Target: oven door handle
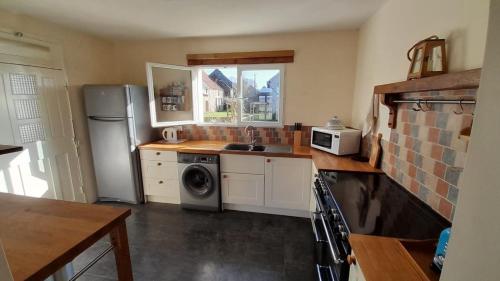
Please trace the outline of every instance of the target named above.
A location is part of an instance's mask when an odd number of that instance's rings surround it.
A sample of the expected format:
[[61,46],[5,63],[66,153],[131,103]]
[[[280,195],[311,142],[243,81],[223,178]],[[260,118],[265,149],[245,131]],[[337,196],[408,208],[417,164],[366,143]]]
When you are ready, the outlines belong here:
[[[330,251],[332,255],[333,261],[335,264],[339,264],[343,262],[343,260],[339,258],[334,248],[334,245],[326,224],[326,222],[323,214],[319,214],[325,233]],[[315,187],[313,190],[316,200],[320,206],[321,209],[323,209],[320,202],[319,196]]]
[[327,242],[321,239],[320,239],[317,228],[316,229],[315,219],[316,221],[316,216],[321,216],[321,213],[319,212],[312,212],[311,215],[311,219],[312,227],[315,239],[315,242],[319,243],[320,242]]
[[339,264],[343,262],[343,260],[339,258],[334,248],[334,245],[329,232],[323,215],[320,215],[321,220],[323,225],[328,243],[329,248],[332,255],[333,261],[335,264]]
[[324,212],[324,209],[319,197],[317,189],[319,187],[314,186],[312,187],[315,199],[316,202],[322,212]]
[[[332,271],[332,268],[329,266],[322,266],[318,264],[316,264],[316,270],[318,278],[318,281],[338,281],[338,279]],[[328,272],[327,280],[323,280],[322,275],[322,270],[327,270]]]

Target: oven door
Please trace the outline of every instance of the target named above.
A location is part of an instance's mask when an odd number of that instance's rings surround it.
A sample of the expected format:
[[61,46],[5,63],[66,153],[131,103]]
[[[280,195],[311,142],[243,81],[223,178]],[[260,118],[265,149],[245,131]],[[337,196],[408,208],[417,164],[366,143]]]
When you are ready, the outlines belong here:
[[347,254],[341,251],[335,239],[328,221],[325,215],[324,207],[322,205],[322,201],[323,201],[318,193],[317,188],[313,187],[313,191],[316,201],[316,212],[313,212],[311,216],[312,225],[316,243],[315,244],[316,253],[315,258],[315,262],[316,280],[321,281],[347,281],[348,277],[349,267],[346,261]]
[[331,258],[329,251],[329,247],[328,243],[321,218],[322,214],[319,210],[319,212],[312,212],[311,218],[312,226],[315,240],[314,243],[315,252],[314,261],[315,273],[315,277],[317,281],[339,281],[336,274],[332,268],[330,264]]

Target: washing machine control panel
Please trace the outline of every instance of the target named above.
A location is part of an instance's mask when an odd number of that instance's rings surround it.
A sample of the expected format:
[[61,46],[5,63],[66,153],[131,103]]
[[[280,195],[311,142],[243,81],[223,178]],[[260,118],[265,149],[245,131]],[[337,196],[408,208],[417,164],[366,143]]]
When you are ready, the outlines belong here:
[[193,163],[214,164],[218,164],[219,162],[219,155],[200,154],[182,153],[178,153],[178,163]]

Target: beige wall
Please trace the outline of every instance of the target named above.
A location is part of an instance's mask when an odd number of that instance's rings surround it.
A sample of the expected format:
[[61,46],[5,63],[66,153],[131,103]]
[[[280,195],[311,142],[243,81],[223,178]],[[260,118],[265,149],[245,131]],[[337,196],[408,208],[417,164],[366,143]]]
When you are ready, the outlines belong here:
[[122,82],[146,84],[145,62],[186,65],[186,53],[200,53],[246,51],[292,49],[296,51],[295,62],[286,65],[285,78],[285,124],[292,124],[296,122],[302,122],[306,125],[323,125],[332,115],[337,115],[348,124],[350,124],[357,44],[357,31],[340,31],[336,32],[301,33],[278,35],[180,39],[145,41],[121,41],[115,42],[116,59],[121,75]]
[[[482,67],[487,25],[489,0],[442,0],[438,1],[430,0],[389,0],[360,28],[356,74],[352,112],[353,127],[362,128],[363,122],[369,110],[374,85],[406,80],[409,64],[405,53],[415,42],[434,34],[447,39],[447,44],[449,59],[449,68],[451,72],[461,70]],[[384,107],[380,106],[379,130],[384,134],[384,139],[388,139],[390,131],[387,126],[388,110]]]
[[500,245],[499,241],[500,233],[499,215],[500,211],[500,184],[498,180],[498,173],[500,169],[500,152],[497,148],[500,141],[500,128],[498,122],[500,118],[500,112],[498,108],[500,101],[500,84],[498,80],[500,73],[500,19],[500,0],[491,0],[490,19],[484,64],[478,95],[478,103],[475,110],[476,114],[469,147],[468,158],[464,171],[451,238],[441,280],[446,281],[458,281],[475,280],[488,281],[499,280],[500,272]]
[[81,85],[89,83],[115,83],[119,80],[113,71],[113,44],[103,39],[85,34],[74,30],[64,28],[54,24],[37,20],[31,17],[14,14],[0,10],[0,27],[22,32],[36,36],[44,40],[57,43],[62,45],[65,68],[69,85],[69,93],[76,134],[80,142],[80,153],[84,185],[84,190],[89,202],[95,201],[95,177],[91,157],[91,153],[83,104],[83,97],[80,89]]

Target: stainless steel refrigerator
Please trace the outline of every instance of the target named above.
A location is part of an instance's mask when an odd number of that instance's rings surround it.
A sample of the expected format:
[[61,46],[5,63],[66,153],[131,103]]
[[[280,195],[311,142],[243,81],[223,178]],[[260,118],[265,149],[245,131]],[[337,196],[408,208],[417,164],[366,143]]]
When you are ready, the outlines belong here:
[[154,140],[154,131],[150,124],[149,104],[147,88],[142,86],[128,85],[85,85],[83,89],[93,160],[97,184],[97,196],[99,201],[117,201],[133,203],[143,202],[143,192],[140,168],[138,145]]

